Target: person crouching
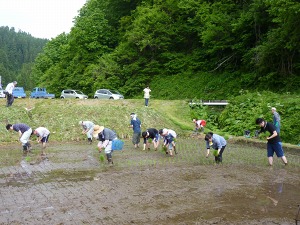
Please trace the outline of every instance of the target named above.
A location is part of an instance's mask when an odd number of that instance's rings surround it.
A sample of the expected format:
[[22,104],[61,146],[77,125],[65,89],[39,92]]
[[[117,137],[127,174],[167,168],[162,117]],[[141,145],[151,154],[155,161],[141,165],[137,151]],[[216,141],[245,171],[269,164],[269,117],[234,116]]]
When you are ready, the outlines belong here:
[[104,126],[95,125],[94,128],[93,136],[99,140],[98,146],[99,152],[101,152],[103,147],[105,149],[105,153],[109,164],[113,164],[112,155],[112,141],[117,139],[117,134],[112,130],[108,128],[104,128]]
[[221,136],[213,133],[212,132],[208,132],[205,137],[207,152],[206,157],[208,157],[210,153],[210,149],[211,147],[216,150],[214,151],[215,161],[217,164],[221,162],[222,162],[222,155],[226,147],[227,143],[224,137]]
[[166,128],[159,130],[159,134],[164,137],[164,141],[163,146],[167,147],[167,148],[166,154],[170,154],[168,155],[173,156],[173,149],[176,155],[177,154],[176,147],[176,139],[177,135],[176,132],[170,129],[164,129]]

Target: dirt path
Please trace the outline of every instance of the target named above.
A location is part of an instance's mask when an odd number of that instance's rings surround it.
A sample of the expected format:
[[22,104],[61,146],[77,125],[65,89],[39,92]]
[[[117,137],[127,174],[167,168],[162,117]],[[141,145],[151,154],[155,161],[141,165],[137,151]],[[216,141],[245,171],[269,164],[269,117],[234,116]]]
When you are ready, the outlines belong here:
[[[22,158],[19,150],[20,146],[4,146],[1,150],[1,157],[8,157],[5,165],[0,166],[0,224],[162,224],[259,224],[295,224],[295,217],[300,199],[300,178],[299,155],[288,155],[288,158],[294,157],[291,166],[285,167],[277,160],[274,168],[269,168],[259,160],[265,152],[253,147],[247,149],[248,153],[258,159],[254,161],[240,159],[245,155],[242,151],[240,146],[231,145],[224,154],[224,165],[214,165],[212,157],[207,160],[204,156],[205,152],[195,144],[182,140],[179,144],[179,155],[173,158],[169,158],[162,152],[135,150],[126,142],[125,150],[114,152],[114,159],[115,163],[112,167],[101,161],[95,147],[81,143],[59,144],[53,144],[48,148],[49,154],[49,161],[38,161],[33,165],[29,164],[36,161],[34,154],[30,159]],[[233,156],[237,157],[236,161]]]

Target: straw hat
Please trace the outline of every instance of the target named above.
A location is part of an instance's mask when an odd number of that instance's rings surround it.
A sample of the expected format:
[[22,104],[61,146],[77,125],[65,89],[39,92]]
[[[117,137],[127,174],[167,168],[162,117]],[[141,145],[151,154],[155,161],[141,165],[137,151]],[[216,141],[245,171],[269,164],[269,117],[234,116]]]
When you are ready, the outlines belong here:
[[104,130],[104,126],[95,125],[94,127],[93,136],[94,138],[98,137],[98,134],[102,132]]

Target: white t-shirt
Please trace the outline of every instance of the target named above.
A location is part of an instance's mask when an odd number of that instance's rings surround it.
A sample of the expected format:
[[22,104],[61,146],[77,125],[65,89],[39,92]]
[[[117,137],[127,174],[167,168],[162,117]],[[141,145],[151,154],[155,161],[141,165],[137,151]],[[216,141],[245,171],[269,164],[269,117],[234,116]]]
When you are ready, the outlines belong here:
[[177,136],[177,135],[175,131],[170,129],[168,129],[168,133],[171,134],[175,139]]
[[148,88],[146,88],[142,91],[144,91],[144,98],[150,98],[150,94],[151,90]]
[[35,131],[37,132],[38,136],[43,137],[47,137],[50,133],[50,131],[44,127],[38,127],[40,128],[36,128]]
[[11,83],[10,83],[7,85],[5,90],[10,94],[12,94],[14,87],[15,87],[13,82]]

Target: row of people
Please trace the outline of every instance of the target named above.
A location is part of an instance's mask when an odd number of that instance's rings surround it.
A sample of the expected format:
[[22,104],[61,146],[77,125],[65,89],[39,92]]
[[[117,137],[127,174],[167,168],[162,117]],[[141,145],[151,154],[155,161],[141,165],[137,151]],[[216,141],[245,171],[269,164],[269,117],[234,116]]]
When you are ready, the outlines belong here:
[[166,153],[173,157],[173,150],[177,155],[175,140],[177,136],[176,132],[170,129],[166,129],[166,128],[158,130],[154,128],[149,128],[145,131],[141,133],[141,123],[140,119],[139,119],[135,113],[131,113],[130,115],[131,119],[129,127],[133,129],[132,143],[133,143],[135,148],[139,147],[140,140],[141,138],[141,134],[144,140],[143,150],[150,149],[149,139],[150,140],[151,140],[154,146],[155,152],[158,148],[159,144],[160,136],[163,137],[163,147],[167,148]]
[[[112,158],[112,142],[118,138],[116,132],[108,128],[96,125],[89,121],[80,121],[79,123],[83,128],[83,133],[88,136],[88,142],[91,143],[93,137],[99,140],[98,146],[100,153],[104,147],[107,159],[109,163],[113,163]],[[29,142],[30,136],[34,133],[38,138],[38,143],[42,143],[42,156],[46,156],[45,153],[46,144],[49,140],[50,132],[46,127],[38,127],[32,133],[32,128],[26,124],[20,123],[15,124],[6,124],[6,130],[13,130],[19,133],[20,141],[22,143],[24,155],[30,150],[31,146]],[[163,137],[163,147],[166,147],[166,153],[172,156],[173,152],[177,155],[176,146],[176,138],[177,136],[175,131],[168,129],[162,129],[158,130],[154,128],[150,128],[141,133],[144,139],[144,150],[151,147],[149,142],[151,138],[155,151],[159,145],[160,137]],[[271,134],[267,138],[267,155],[269,160],[269,164],[273,165],[273,156],[276,152],[277,157],[281,158],[285,165],[287,164],[287,160],[284,154],[281,141],[279,135],[276,131],[276,127],[271,123],[266,122],[263,118],[258,118],[255,123],[261,127],[260,133],[268,131]],[[211,148],[215,149],[214,154],[216,163],[222,162],[222,156],[227,144],[225,138],[219,135],[209,132],[205,137],[207,152],[206,157],[209,156]],[[137,125],[141,129],[141,122],[133,112],[131,115],[131,126],[135,134]],[[136,148],[139,146],[140,134],[133,137],[132,141]]]
[[32,134],[36,135],[37,137],[37,141],[38,143],[42,143],[42,149],[41,154],[42,158],[48,159],[47,158],[45,150],[46,148],[46,142],[47,144],[50,136],[50,132],[47,128],[43,127],[39,127],[32,131],[32,128],[26,124],[22,123],[17,123],[15,124],[7,124],[6,127],[7,130],[12,130],[18,132],[20,140],[21,144],[22,142],[23,154],[26,155],[31,149],[31,145],[29,141],[30,138]]

